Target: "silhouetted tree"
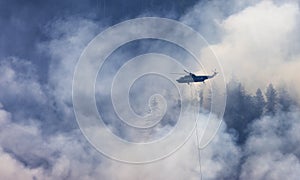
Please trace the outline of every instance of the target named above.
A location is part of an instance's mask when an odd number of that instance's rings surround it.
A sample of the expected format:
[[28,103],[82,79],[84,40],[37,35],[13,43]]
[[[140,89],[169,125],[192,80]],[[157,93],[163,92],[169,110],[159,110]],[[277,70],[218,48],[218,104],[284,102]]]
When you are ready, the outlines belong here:
[[203,91],[205,90],[201,89],[199,93],[199,97],[200,109],[200,113],[203,107],[204,97],[203,93],[204,95]]
[[260,88],[258,88],[256,92],[256,94],[253,98],[254,104],[253,108],[254,110],[254,118],[256,119],[261,117],[264,111],[265,105],[266,103],[262,92]]
[[227,86],[227,99],[225,112],[224,117],[224,119],[227,125],[228,129],[233,129],[237,131],[238,135],[238,143],[242,143],[246,140],[247,128],[248,124],[252,121],[251,114],[251,106],[252,101],[251,100],[251,96],[246,94],[245,90],[242,84],[234,81],[231,81]]
[[208,89],[205,90],[207,91],[203,91],[205,99],[204,97],[203,100],[203,105],[202,103],[203,107],[203,112],[206,112],[204,111],[209,112],[211,110],[212,96],[212,90],[210,88]]
[[291,106],[295,105],[296,104],[295,102],[290,96],[286,90],[283,87],[278,90],[278,102],[279,108],[280,110],[285,112],[290,111]]
[[267,88],[265,96],[266,94],[266,101],[267,99],[265,110],[266,108],[266,114],[269,115],[274,115],[276,113],[277,109],[278,98],[277,97],[277,93],[275,89],[272,84],[269,84],[269,86]]

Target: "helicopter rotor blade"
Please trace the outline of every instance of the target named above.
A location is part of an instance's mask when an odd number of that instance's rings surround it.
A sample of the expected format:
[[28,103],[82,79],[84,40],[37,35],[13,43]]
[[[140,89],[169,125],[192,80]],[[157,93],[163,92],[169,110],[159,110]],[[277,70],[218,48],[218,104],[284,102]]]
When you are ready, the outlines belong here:
[[171,74],[184,75],[186,74],[184,73],[169,73]]
[[191,73],[186,70],[183,71],[189,74],[189,73]]

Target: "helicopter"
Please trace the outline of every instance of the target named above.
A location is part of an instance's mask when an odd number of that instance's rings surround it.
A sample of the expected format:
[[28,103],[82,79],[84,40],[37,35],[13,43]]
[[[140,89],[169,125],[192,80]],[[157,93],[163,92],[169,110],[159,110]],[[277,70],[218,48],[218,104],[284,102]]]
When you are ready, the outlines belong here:
[[[210,79],[214,77],[219,73],[215,71],[214,70],[212,75],[202,75],[198,76],[192,73],[185,70],[184,70],[188,75],[183,76],[176,80],[179,83],[188,83],[186,84],[197,82],[201,82],[205,83],[205,80]],[[180,73],[175,73],[178,74]]]

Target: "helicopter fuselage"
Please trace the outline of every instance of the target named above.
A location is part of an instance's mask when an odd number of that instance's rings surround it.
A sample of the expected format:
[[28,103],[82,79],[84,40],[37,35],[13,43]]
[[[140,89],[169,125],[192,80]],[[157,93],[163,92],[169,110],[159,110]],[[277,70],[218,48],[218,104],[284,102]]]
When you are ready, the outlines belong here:
[[213,78],[217,73],[212,74],[214,75],[208,76],[210,75],[197,76],[192,73],[188,74],[190,75],[186,75],[176,80],[179,83],[186,83],[190,84],[188,83],[199,82],[203,82],[208,79]]

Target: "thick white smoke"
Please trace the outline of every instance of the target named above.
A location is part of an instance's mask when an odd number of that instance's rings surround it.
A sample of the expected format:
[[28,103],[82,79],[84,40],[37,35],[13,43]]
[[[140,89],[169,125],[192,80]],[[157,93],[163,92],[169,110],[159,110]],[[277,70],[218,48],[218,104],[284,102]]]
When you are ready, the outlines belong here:
[[[223,4],[215,1],[204,5],[200,3],[190,10],[181,20],[199,30],[213,44],[213,48],[222,63],[224,71],[229,80],[233,73],[245,84],[247,89],[254,89],[262,87],[271,82],[277,85],[284,83],[292,93],[297,94],[300,89],[297,71],[300,67],[299,51],[299,3],[292,1],[277,2],[269,1],[240,3],[239,1],[230,1],[226,3],[228,8],[221,8]],[[0,177],[4,179],[137,179],[199,179],[198,153],[194,136],[186,143],[184,147],[170,157],[158,162],[138,166],[120,163],[109,159],[101,155],[89,146],[78,130],[44,136],[41,131],[40,124],[24,115],[21,107],[17,115],[9,113],[1,104],[0,111]],[[255,122],[251,128],[248,140],[243,148],[235,144],[233,136],[226,132],[226,124],[222,125],[213,142],[201,152],[202,171],[204,179],[222,179],[236,177],[243,179],[282,179],[288,177],[293,180],[299,178],[300,136],[299,109],[289,113],[279,113],[274,117],[263,117]],[[46,94],[50,93],[56,103],[55,107],[61,111],[64,121],[75,122],[72,106],[71,94],[73,71],[82,50],[93,37],[101,30],[102,26],[90,20],[82,19],[72,19],[55,22],[50,31],[53,35],[51,41],[40,45],[41,50],[48,52],[52,59],[49,72],[49,85],[44,85],[39,83],[31,63],[18,64],[17,58],[12,58],[0,66],[0,100],[7,101],[21,96],[21,101],[34,101],[35,105],[44,106],[49,100]],[[208,57],[203,49],[203,58]],[[49,115],[45,113],[40,120]]]

